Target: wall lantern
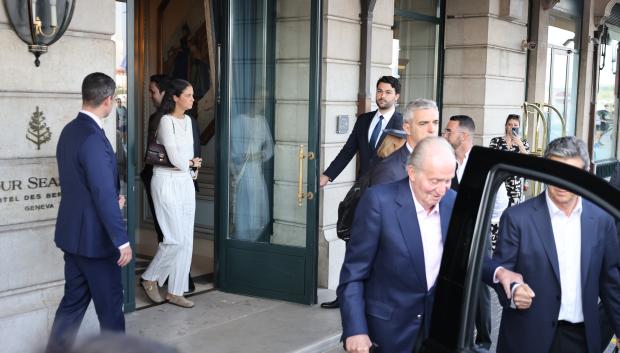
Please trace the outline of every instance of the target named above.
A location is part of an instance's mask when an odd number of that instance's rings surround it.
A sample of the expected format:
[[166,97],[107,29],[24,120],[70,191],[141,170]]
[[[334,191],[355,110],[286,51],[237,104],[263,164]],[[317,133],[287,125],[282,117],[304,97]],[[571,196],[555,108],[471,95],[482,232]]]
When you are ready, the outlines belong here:
[[47,52],[47,48],[62,36],[70,23],[75,5],[75,0],[4,0],[5,8],[13,28],[21,40],[28,44],[28,48],[35,56],[35,64],[38,68],[40,64],[39,58],[42,54]]

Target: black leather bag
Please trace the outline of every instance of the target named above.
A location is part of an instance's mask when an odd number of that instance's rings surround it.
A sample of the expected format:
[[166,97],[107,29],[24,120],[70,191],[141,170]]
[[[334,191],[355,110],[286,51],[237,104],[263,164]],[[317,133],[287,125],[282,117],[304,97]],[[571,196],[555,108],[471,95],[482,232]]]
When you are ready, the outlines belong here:
[[343,200],[339,205],[338,210],[338,217],[336,229],[338,237],[346,242],[350,240],[354,221],[355,211],[361,197],[369,186],[370,182],[370,177],[371,171],[369,171],[352,186]]
[[[164,166],[165,167],[175,167],[170,163],[165,147],[161,144],[156,143],[157,130],[152,140],[148,142],[147,149],[145,155],[145,164]],[[174,130],[174,123],[173,128]]]

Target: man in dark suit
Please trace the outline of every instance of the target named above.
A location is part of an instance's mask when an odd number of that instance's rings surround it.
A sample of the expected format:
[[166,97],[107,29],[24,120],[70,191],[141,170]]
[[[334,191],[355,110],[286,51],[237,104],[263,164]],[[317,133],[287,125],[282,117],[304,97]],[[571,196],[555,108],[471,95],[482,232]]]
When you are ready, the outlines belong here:
[[[568,191],[549,185],[544,193],[519,205],[508,208],[502,216],[497,247],[495,251],[494,260],[508,269],[520,272],[536,294],[529,310],[514,310],[505,304],[498,340],[498,352],[511,353],[515,352],[546,353],[599,352],[601,344],[599,316],[597,302],[601,299],[611,320],[616,335],[620,334],[620,273],[618,266],[616,227],[611,216],[590,202]],[[551,142],[545,152],[545,158],[569,164],[577,168],[589,169],[589,160],[586,143],[574,137],[561,137]]]
[[[353,129],[342,149],[321,176],[319,180],[321,188],[336,178],[354,157],[357,152],[359,156],[359,168],[356,179],[366,174],[371,166],[371,161],[376,160],[376,150],[381,144],[385,136],[384,129],[391,129],[401,130],[403,123],[402,115],[395,111],[395,104],[400,95],[400,83],[397,78],[390,76],[383,76],[377,81],[376,92],[376,98],[377,110],[360,115],[357,119]],[[320,307],[328,309],[338,308],[339,304],[338,298],[332,301],[322,303]]]
[[384,136],[383,129],[402,129],[403,120],[401,114],[395,111],[395,104],[399,97],[400,89],[400,83],[397,78],[390,76],[383,76],[378,80],[376,88],[376,98],[377,110],[360,115],[357,119],[353,129],[347,141],[339,153],[320,177],[320,187],[325,186],[329,181],[333,181],[342,171],[357,153],[359,154],[359,160],[360,166],[357,176],[358,179],[368,171],[370,167],[372,158],[376,155],[376,148],[380,146]]
[[409,158],[407,164],[408,177],[398,182],[371,187],[364,194],[357,208],[351,240],[348,245],[337,292],[341,302],[341,312],[345,347],[348,352],[362,351],[371,346],[371,340],[377,344],[380,352],[399,353],[412,352],[418,339],[427,328],[436,278],[439,271],[444,242],[455,198],[455,192],[448,189],[456,164],[453,149],[445,140],[437,137],[429,137],[418,144]]
[[94,303],[101,330],[125,332],[123,309],[123,289],[120,269],[131,261],[132,253],[121,211],[125,199],[119,195],[119,180],[114,152],[102,128],[103,121],[110,113],[114,106],[113,99],[115,84],[112,78],[102,73],[93,73],[86,76],[82,84],[82,109],[76,118],[66,125],[59,138],[57,149],[57,159],[62,195],[56,224],[55,243],[64,252],[65,270],[65,290],[54,320],[48,347],[49,351],[67,350],[72,343],[91,299]]
[[406,105],[403,120],[403,129],[407,134],[407,142],[402,147],[380,162],[373,169],[371,181],[371,185],[381,184],[401,179],[407,177],[406,167],[406,163],[409,156],[418,142],[427,137],[432,136],[437,136],[439,120],[439,114],[437,106],[434,101],[426,99],[416,99]]
[[[451,189],[457,191],[465,169],[470,152],[473,147],[473,136],[475,132],[475,124],[472,118],[466,115],[455,115],[450,118],[442,134],[455,150],[457,166],[455,175],[451,183]],[[481,286],[479,294],[479,300],[475,320],[476,332],[475,343],[488,351],[491,346],[491,332],[492,326],[490,302],[490,294],[488,286]]]

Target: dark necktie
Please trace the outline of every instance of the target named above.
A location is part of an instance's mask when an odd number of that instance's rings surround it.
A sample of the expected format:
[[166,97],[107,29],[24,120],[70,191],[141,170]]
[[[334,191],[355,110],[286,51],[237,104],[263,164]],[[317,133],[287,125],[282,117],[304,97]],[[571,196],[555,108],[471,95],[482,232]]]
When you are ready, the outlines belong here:
[[382,122],[384,118],[381,114],[379,117],[379,121],[374,128],[372,132],[371,137],[369,143],[371,150],[375,150],[376,146],[380,133],[382,129]]

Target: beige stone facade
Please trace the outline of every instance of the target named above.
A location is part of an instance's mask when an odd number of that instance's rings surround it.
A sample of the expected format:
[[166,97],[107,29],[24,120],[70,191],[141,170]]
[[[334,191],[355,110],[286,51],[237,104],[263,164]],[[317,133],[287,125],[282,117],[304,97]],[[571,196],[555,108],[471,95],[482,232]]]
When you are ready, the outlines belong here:
[[[59,199],[50,195],[60,191],[49,179],[58,177],[55,154],[58,138],[64,125],[74,118],[81,107],[81,81],[86,74],[99,70],[114,77],[115,46],[110,37],[115,31],[114,0],[87,0],[77,2],[72,22],[64,36],[41,57],[41,67],[35,67],[33,55],[28,52],[27,45],[17,37],[6,16],[4,2],[0,4],[0,42],[4,48],[0,53],[0,76],[2,80],[0,121],[2,125],[0,129],[0,179],[4,181],[17,180],[22,182],[22,189],[10,190],[2,189],[1,198],[15,196],[19,200],[0,204],[0,286],[0,340],[3,344],[2,351],[11,353],[30,352],[45,345],[58,303],[62,295],[64,282],[62,253],[53,244],[56,213]],[[38,146],[25,138],[32,116],[38,108],[51,132],[51,140]],[[96,330],[96,320],[91,309],[85,318],[84,332]],[[114,144],[116,126],[113,118],[105,121],[105,131]],[[31,181],[34,176],[37,180],[36,187]]]
[[[0,75],[2,82],[0,93],[0,179],[3,183],[0,197],[0,340],[7,352],[29,352],[45,343],[63,288],[63,256],[53,243],[57,197],[46,197],[59,191],[50,179],[57,177],[55,147],[61,130],[80,110],[80,82],[86,74],[97,70],[114,76],[115,47],[111,37],[115,30],[114,0],[79,0],[71,24],[66,34],[41,57],[41,66],[35,68],[33,55],[15,34],[0,2]],[[488,145],[490,139],[503,133],[505,116],[509,113],[520,113],[522,102],[544,100],[548,13],[539,0],[447,0],[445,12],[444,65],[442,106],[443,124],[453,113],[473,116],[477,126],[476,144]],[[309,47],[310,15],[305,1],[303,6],[292,6],[290,2],[280,2],[276,23],[277,33],[275,99],[274,196],[279,206],[274,210],[273,243],[305,247],[307,207],[296,207],[295,198],[298,176],[297,156],[299,145],[307,143],[308,131],[288,126],[307,126],[308,114]],[[346,141],[356,119],[360,73],[361,4],[359,0],[324,0],[321,95],[321,134],[319,167],[322,172],[335,157]],[[344,243],[336,237],[337,207],[355,180],[355,160],[338,177],[320,192],[318,238],[318,286],[336,289],[345,250]],[[584,0],[577,95],[576,136],[589,140],[591,125],[592,76],[594,31],[609,16],[612,6],[620,1]],[[370,86],[374,110],[374,87],[377,79],[392,72],[395,0],[377,0],[373,16]],[[50,129],[52,139],[38,146],[25,138],[33,114],[38,108]],[[430,94],[438,83],[426,77],[407,76],[403,90]],[[414,65],[428,66],[435,53],[431,43],[420,42],[405,49],[422,60]],[[524,50],[521,43],[528,38],[528,28],[536,28],[537,50]],[[337,133],[337,118],[347,114],[349,128],[346,133]],[[154,72],[156,59],[148,49],[145,77]],[[114,147],[115,123],[112,118],[105,123],[105,129]],[[96,319],[90,311],[85,324],[85,332],[96,330]],[[212,233],[213,201],[210,197],[208,212],[211,218],[204,233]],[[137,113],[143,115],[151,109],[147,99],[143,99]],[[211,143],[207,148],[212,168],[217,150]],[[11,191],[11,181],[20,181],[21,189]],[[156,23],[146,21],[150,32],[156,29]],[[533,18],[527,18],[530,5],[535,9]],[[156,44],[147,33],[147,46]],[[213,241],[204,240],[213,252]],[[29,195],[40,195],[44,202]],[[11,196],[20,201],[8,201]]]

